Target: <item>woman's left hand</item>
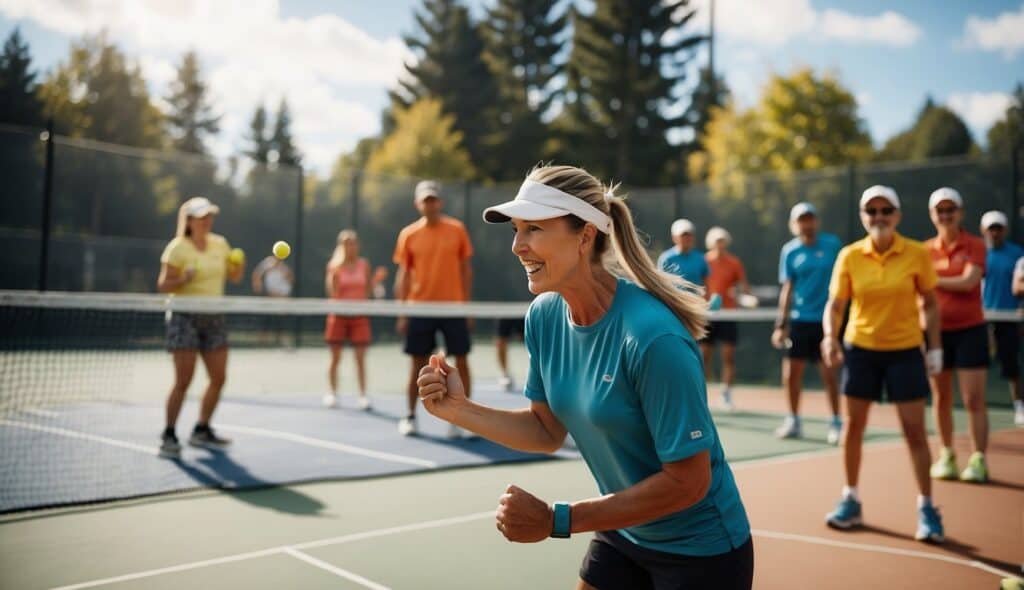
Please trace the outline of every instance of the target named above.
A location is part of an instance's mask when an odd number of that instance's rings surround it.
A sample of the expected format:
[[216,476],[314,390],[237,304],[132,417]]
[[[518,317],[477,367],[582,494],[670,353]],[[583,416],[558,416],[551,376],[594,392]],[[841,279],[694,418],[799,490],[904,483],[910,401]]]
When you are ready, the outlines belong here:
[[514,485],[510,484],[499,500],[499,504],[496,513],[496,527],[509,541],[525,543],[531,543],[541,541],[549,537],[553,529],[553,512],[549,505],[535,496]]

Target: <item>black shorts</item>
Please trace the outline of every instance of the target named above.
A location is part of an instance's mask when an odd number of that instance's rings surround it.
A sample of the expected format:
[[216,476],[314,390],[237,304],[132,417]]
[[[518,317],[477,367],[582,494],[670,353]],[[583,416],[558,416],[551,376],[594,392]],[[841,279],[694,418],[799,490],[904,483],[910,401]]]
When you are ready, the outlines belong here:
[[878,351],[865,349],[846,344],[844,348],[845,361],[842,368],[840,390],[844,395],[879,402],[883,401],[883,385],[886,395],[887,401],[894,403],[928,399],[930,389],[923,355],[919,347],[890,351]]
[[943,369],[968,368],[987,368],[989,362],[988,339],[986,324],[980,324],[976,326],[957,330],[942,331],[941,336],[943,351]]
[[638,546],[614,531],[595,532],[578,574],[588,584],[600,590],[749,590],[752,585],[754,562],[752,538],[738,548],[720,555],[710,556],[688,556],[664,552]]
[[793,359],[801,359],[817,363],[821,358],[821,342],[823,338],[823,327],[821,323],[815,322],[792,322],[789,337],[792,345],[786,352],[787,357]]
[[1001,366],[1001,376],[1006,379],[1020,377],[1020,363],[1019,359],[1021,334],[1021,325],[1017,322],[991,322],[995,346],[995,351]]
[[702,341],[704,343],[713,344],[717,342],[736,344],[738,340],[738,329],[737,322],[733,321],[714,321],[709,323],[707,334]]
[[497,328],[497,334],[499,338],[507,339],[515,335],[523,337],[525,333],[525,318],[512,319],[506,318],[498,319]]
[[209,351],[228,346],[227,333],[224,314],[190,314],[173,312],[168,315],[166,323],[166,347],[167,351],[190,350]]
[[426,356],[434,352],[437,347],[436,333],[440,331],[444,338],[446,353],[451,356],[462,356],[468,354],[470,350],[470,341],[467,320],[463,318],[437,318],[411,317],[408,322],[403,351],[407,354],[415,356]]

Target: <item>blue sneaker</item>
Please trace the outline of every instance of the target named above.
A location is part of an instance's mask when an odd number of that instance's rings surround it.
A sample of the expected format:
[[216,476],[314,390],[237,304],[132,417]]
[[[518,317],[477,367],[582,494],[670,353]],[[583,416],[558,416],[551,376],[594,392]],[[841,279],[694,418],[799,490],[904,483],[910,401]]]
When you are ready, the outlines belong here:
[[826,515],[826,522],[829,527],[842,530],[847,530],[862,524],[862,510],[861,503],[849,497],[844,497],[838,503],[835,509]]
[[918,527],[915,538],[920,541],[937,544],[944,542],[944,531],[940,515],[938,509],[933,506],[929,505],[919,508],[919,520]]

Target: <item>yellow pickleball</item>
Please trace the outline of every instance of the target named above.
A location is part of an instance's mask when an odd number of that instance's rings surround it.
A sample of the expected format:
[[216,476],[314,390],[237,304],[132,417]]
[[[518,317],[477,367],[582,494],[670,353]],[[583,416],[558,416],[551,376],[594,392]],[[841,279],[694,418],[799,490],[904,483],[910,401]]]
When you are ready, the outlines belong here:
[[229,262],[236,265],[240,265],[244,263],[245,259],[245,255],[243,250],[239,248],[235,248],[231,250],[228,258]]
[[272,251],[275,257],[282,260],[286,258],[290,255],[291,250],[290,246],[287,242],[283,241],[277,241],[273,246]]

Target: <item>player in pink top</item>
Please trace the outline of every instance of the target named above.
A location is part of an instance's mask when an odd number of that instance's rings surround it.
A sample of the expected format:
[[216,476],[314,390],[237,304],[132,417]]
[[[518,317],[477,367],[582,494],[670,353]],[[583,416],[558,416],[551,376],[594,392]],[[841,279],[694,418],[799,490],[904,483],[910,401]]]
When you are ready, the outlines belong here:
[[[339,233],[335,250],[326,267],[325,282],[327,296],[333,299],[362,300],[381,295],[380,290],[388,274],[386,267],[379,267],[371,274],[369,261],[359,256],[359,241],[355,231],[346,229]],[[366,390],[365,365],[365,351],[372,338],[369,317],[350,317],[331,314],[326,318],[325,339],[329,346],[331,358],[328,373],[330,391],[322,398],[326,407],[336,407],[338,400],[338,367],[340,360],[342,346],[346,340],[354,347],[360,399],[358,403],[361,410],[369,410],[371,406]]]

